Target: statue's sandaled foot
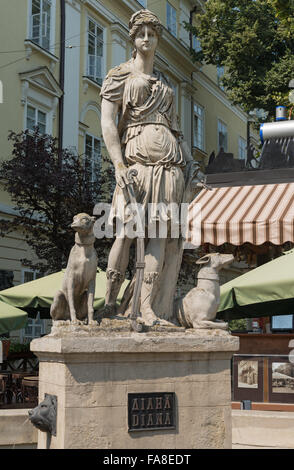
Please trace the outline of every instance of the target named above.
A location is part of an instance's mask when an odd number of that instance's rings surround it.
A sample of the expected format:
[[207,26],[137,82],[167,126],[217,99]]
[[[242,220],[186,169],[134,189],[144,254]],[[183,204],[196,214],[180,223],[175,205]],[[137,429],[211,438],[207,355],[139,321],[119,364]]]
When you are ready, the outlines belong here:
[[154,326],[157,324],[159,324],[160,320],[151,309],[146,309],[143,313],[142,311],[141,321],[147,326]]
[[71,320],[71,325],[76,326],[83,325],[84,323],[84,322],[77,319]]
[[158,318],[157,317],[157,321],[156,324],[162,326],[168,326],[173,327],[177,326],[175,324],[168,321],[164,319]]

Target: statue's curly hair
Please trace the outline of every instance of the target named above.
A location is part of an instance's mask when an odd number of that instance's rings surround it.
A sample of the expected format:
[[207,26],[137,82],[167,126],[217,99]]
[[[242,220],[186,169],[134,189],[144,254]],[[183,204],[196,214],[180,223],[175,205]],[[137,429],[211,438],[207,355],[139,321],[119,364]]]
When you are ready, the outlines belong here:
[[159,39],[162,35],[163,27],[158,18],[155,14],[150,11],[146,9],[143,9],[133,14],[129,22],[129,35],[132,42],[134,43],[137,34],[142,25],[150,25],[155,30]]

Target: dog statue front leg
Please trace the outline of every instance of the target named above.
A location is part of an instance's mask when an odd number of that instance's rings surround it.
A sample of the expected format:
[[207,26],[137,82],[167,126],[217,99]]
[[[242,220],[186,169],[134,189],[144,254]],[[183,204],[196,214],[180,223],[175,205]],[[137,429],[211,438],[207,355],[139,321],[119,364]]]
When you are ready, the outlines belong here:
[[71,323],[76,324],[78,323],[76,313],[74,302],[74,286],[73,279],[70,279],[68,283],[67,291],[68,297],[68,302],[70,314]]
[[95,279],[93,280],[91,280],[88,286],[88,297],[87,301],[88,317],[88,325],[96,325],[97,323],[98,322],[94,321],[94,307],[93,307],[95,291]]

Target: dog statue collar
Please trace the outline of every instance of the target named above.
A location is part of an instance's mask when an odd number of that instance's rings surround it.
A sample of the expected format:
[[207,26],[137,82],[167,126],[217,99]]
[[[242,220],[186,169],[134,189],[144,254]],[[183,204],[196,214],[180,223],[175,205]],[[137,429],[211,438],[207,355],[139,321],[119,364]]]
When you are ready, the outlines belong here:
[[[199,272],[197,276],[197,279],[208,280],[215,281],[219,281],[219,275],[214,272]],[[200,271],[204,271],[203,269]]]

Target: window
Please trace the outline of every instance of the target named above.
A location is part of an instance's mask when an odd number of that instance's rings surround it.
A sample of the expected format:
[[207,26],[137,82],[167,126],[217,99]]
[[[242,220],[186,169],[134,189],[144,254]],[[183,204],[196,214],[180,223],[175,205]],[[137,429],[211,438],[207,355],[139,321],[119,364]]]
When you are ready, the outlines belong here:
[[43,274],[35,270],[28,269],[24,269],[23,271],[22,269],[22,283],[30,282],[37,279],[44,276],[43,275]]
[[37,126],[39,127],[39,131],[41,134],[45,134],[47,126],[46,127],[47,121],[47,114],[39,109],[31,105],[27,105],[26,116],[26,128],[32,131],[34,131],[34,127]]
[[102,27],[98,25],[95,21],[89,18],[88,21],[88,52],[87,73],[88,77],[89,77],[101,85],[102,83],[102,70],[103,52],[103,48],[104,44],[103,37],[104,32]]
[[193,128],[193,146],[198,148],[202,150],[204,150],[204,108],[197,104],[194,104]]
[[51,18],[51,14],[52,6],[51,0],[32,0],[30,35],[31,39],[45,49],[50,49]]
[[[28,322],[26,327],[21,330],[21,337],[22,341],[29,342],[33,339],[39,337],[45,333],[45,321],[40,319],[40,313],[38,313],[36,319],[28,318]],[[22,272],[22,283],[30,282],[44,276],[40,272],[29,269],[23,269]]]
[[167,29],[175,36],[177,36],[177,13],[175,8],[173,8],[167,1]]
[[200,52],[202,49],[200,41],[197,36],[193,35],[192,38],[192,47],[195,52]]
[[23,274],[23,283],[30,282],[34,280],[35,279],[34,276],[34,271],[24,271]]
[[247,143],[245,139],[241,137],[239,137],[238,148],[238,158],[244,160],[246,159],[247,153]]
[[222,66],[217,66],[217,83],[220,88],[224,91],[224,87],[222,83],[222,79],[224,75],[224,67]]
[[225,123],[224,123],[220,120],[218,120],[218,148],[219,152],[221,149],[225,152],[227,152],[227,142],[228,138],[227,127]]
[[147,0],[137,0],[143,8],[147,8]]
[[30,342],[32,339],[40,337],[41,335],[45,333],[45,321],[40,319],[40,313],[38,313],[35,319],[31,318],[28,318],[28,322],[27,325],[22,331],[21,337],[24,342]]
[[91,135],[87,134],[86,137],[86,142],[85,155],[86,157],[85,162],[89,169],[91,177],[91,181],[94,182],[97,178],[101,168],[101,141],[97,138]]

